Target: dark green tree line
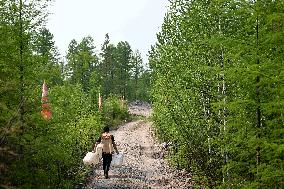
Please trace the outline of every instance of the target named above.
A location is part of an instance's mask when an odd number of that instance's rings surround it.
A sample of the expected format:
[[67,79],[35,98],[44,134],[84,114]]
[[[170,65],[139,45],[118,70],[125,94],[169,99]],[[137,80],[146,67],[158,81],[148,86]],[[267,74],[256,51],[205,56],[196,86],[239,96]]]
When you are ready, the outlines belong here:
[[92,75],[93,72],[98,63],[98,59],[97,56],[94,51],[95,51],[94,41],[92,37],[89,36],[82,39],[82,40],[79,44],[74,40],[72,40],[69,46],[67,57],[67,73],[69,74],[66,76],[71,78],[68,78],[72,84],[81,84],[85,92],[89,92],[91,86],[90,85],[89,86]]
[[[110,42],[110,38],[108,34],[106,34],[104,43],[102,44],[101,51],[98,56],[94,51],[94,43],[92,37],[86,38],[85,37],[79,45],[75,39],[70,42],[67,57],[67,65],[65,69],[66,79],[74,84],[77,83],[82,84],[84,89],[87,88],[87,92],[93,93],[92,98],[97,98],[99,91],[105,99],[112,95],[116,95],[121,98],[132,100],[139,99],[149,101],[148,88],[149,90],[149,80],[150,76],[149,72],[143,68],[143,62],[139,51],[133,52],[133,51],[130,45],[127,41],[122,41],[115,45]],[[85,50],[81,48],[82,44],[85,44],[84,40],[88,40],[87,46],[89,50]],[[89,56],[83,56],[86,52]]]

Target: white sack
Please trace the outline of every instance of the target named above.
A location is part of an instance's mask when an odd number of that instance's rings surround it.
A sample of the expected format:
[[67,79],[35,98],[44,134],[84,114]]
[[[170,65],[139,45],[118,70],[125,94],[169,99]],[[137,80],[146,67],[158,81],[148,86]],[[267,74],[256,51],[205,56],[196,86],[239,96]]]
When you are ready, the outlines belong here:
[[86,165],[92,165],[92,164],[94,165],[99,163],[100,161],[100,157],[98,153],[88,152],[84,158],[83,159],[83,163]]

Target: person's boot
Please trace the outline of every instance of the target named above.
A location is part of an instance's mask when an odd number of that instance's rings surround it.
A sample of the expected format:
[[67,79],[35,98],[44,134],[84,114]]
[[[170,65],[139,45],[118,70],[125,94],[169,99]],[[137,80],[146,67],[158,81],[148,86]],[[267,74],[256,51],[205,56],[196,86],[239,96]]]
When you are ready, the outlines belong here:
[[110,178],[108,176],[108,172],[106,171],[104,171],[105,180],[106,179]]

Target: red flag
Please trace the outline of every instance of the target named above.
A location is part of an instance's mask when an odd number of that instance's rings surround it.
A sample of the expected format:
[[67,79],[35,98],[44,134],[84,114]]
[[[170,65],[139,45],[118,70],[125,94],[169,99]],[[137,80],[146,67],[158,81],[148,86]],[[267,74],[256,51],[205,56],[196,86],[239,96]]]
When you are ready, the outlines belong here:
[[49,120],[52,118],[52,114],[51,109],[48,103],[48,90],[45,80],[42,86],[42,100],[41,98],[42,105],[42,109],[41,114],[44,119]]

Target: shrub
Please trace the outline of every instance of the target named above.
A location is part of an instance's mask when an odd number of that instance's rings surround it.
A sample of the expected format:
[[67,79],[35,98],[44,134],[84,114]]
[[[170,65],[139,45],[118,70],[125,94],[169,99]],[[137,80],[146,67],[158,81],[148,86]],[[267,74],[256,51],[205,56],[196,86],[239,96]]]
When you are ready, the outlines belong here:
[[110,97],[106,99],[105,103],[103,105],[103,119],[105,123],[105,125],[113,128],[128,120],[129,120],[129,114],[127,105],[125,101],[117,97],[118,96],[111,95]]

